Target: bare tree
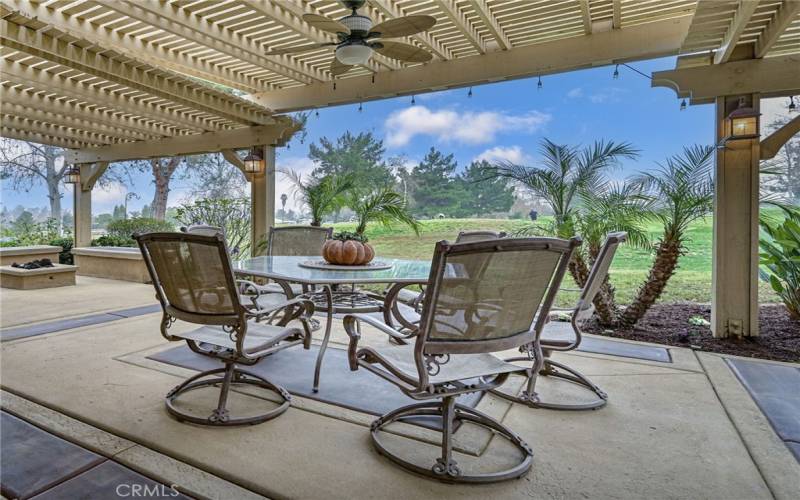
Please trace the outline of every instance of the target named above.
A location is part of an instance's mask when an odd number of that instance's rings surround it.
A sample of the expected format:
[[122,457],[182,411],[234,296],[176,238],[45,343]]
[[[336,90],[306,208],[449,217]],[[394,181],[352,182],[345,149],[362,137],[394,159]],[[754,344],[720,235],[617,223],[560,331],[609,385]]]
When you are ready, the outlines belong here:
[[165,158],[153,158],[148,160],[154,178],[155,190],[151,208],[153,218],[160,220],[165,219],[167,205],[170,188],[170,184],[176,171],[181,164],[183,157],[169,157]]
[[239,198],[247,196],[247,182],[242,172],[230,163],[219,153],[194,156],[187,158],[187,168],[186,177],[192,178],[192,195],[196,197],[220,199],[227,198]]
[[57,147],[7,139],[2,139],[0,146],[0,179],[10,182],[13,189],[29,190],[35,185],[42,183],[46,186],[50,209],[50,216],[58,221],[60,233],[62,217],[62,208],[61,204],[63,179],[69,166],[63,162],[63,149]]

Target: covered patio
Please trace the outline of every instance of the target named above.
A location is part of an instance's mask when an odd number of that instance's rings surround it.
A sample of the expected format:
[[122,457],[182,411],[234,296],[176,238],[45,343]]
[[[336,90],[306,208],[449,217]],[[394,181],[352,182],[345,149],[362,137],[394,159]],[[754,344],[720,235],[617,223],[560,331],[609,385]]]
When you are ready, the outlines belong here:
[[[712,313],[712,331],[717,338],[758,336],[758,227],[759,161],[769,158],[800,129],[800,116],[766,138],[756,133],[737,137],[729,116],[743,105],[758,112],[760,99],[800,94],[800,1],[713,1],[583,0],[548,2],[489,0],[367,1],[359,11],[377,23],[411,15],[434,16],[435,27],[403,38],[405,42],[433,56],[426,64],[402,62],[376,52],[367,62],[337,76],[330,48],[277,55],[265,53],[295,46],[330,43],[336,37],[303,19],[304,13],[339,18],[350,13],[339,1],[195,0],[0,0],[0,83],[2,87],[2,136],[68,148],[67,161],[74,166],[75,248],[90,246],[93,189],[110,164],[121,161],[219,152],[246,175],[251,192],[251,241],[264,241],[274,224],[276,153],[302,126],[286,113],[531,77],[677,55],[676,68],[652,74],[652,85],[670,87],[690,105],[714,104],[717,110]],[[596,380],[611,397],[606,409],[582,413],[536,410],[487,394],[475,401],[476,407],[513,429],[534,448],[533,469],[521,479],[485,486],[448,485],[407,474],[376,454],[368,440],[370,424],[390,400],[380,391],[354,403],[332,388],[354,383],[344,353],[349,342],[339,320],[333,324],[330,359],[324,374],[330,385],[316,394],[293,390],[292,408],[280,418],[254,427],[208,428],[179,423],[162,407],[165,391],[201,368],[182,364],[175,346],[157,335],[162,319],[150,285],[79,275],[76,287],[2,291],[2,405],[4,418],[17,418],[88,453],[118,465],[189,496],[201,498],[428,498],[432,497],[563,498],[795,498],[800,488],[800,436],[786,435],[769,401],[786,394],[764,392],[757,382],[765,367],[799,379],[796,364],[753,361],[692,350],[588,336],[581,350],[554,355]],[[508,451],[493,433],[466,428],[455,434],[455,448],[477,462],[503,467]],[[437,452],[432,429],[403,423],[391,435],[392,445],[414,454]],[[26,492],[59,494],[84,483],[98,489],[102,481],[78,469],[49,471],[53,475]],[[243,407],[264,404],[265,398],[247,389],[230,395]],[[388,345],[387,337],[365,326],[362,343],[372,346]],[[581,399],[563,387],[543,383],[541,391]],[[244,162],[245,149],[258,156],[258,165]],[[297,372],[313,369],[300,362]],[[177,332],[192,328],[177,322]]]

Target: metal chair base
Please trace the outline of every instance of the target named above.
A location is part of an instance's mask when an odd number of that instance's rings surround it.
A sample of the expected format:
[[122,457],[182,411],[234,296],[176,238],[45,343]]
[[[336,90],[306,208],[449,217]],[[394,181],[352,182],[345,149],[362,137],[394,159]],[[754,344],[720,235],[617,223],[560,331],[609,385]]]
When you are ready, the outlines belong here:
[[[434,401],[410,405],[395,410],[382,416],[371,424],[371,437],[377,452],[408,471],[449,483],[489,483],[518,478],[528,472],[532,466],[533,452],[530,446],[510,429],[491,417],[477,410],[455,403],[455,396],[449,396],[440,401]],[[511,442],[523,455],[522,460],[516,465],[506,470],[482,474],[465,475],[452,456],[452,433],[456,422],[470,422],[487,428]],[[423,467],[408,461],[389,451],[382,443],[379,436],[381,429],[385,426],[403,419],[418,416],[439,416],[443,418],[442,447],[442,456],[429,468]]]
[[[168,393],[165,399],[165,404],[168,412],[178,420],[201,425],[222,426],[253,425],[267,421],[284,413],[290,406],[291,396],[286,390],[251,372],[235,367],[235,363],[226,363],[226,367],[202,372],[188,379]],[[277,394],[283,401],[279,406],[268,412],[246,417],[239,417],[231,416],[226,406],[231,385],[243,385],[252,385],[269,390]],[[204,387],[214,386],[221,383],[218,406],[205,418],[190,414],[177,408],[174,403],[179,396],[189,391]],[[222,377],[217,376],[204,380],[199,380],[222,372]]]
[[[558,362],[545,357],[543,369],[537,374],[533,374],[532,377],[543,376],[554,377],[572,382],[593,392],[598,397],[590,402],[570,404],[542,401],[535,391],[524,390],[520,395],[513,395],[502,391],[498,388],[491,390],[491,393],[507,400],[534,408],[550,409],[572,411],[592,410],[600,408],[606,405],[608,400],[608,395],[585,376],[576,370]],[[515,357],[504,360],[508,362],[532,361],[526,357]],[[531,383],[530,379],[526,379],[527,387],[533,388],[535,383]]]

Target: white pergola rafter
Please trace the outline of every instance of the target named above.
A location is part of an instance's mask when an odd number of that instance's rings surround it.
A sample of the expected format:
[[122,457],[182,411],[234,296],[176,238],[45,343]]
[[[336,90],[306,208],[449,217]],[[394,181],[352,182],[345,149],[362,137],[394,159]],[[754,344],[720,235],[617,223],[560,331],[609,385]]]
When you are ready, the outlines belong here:
[[732,54],[750,20],[758,7],[758,2],[752,1],[740,1],[735,15],[729,26],[724,39],[720,47],[714,54],[714,60],[715,64],[719,64],[727,62]]
[[245,38],[193,14],[188,13],[179,7],[171,4],[164,4],[160,2],[133,2],[125,0],[96,0],[99,4],[183,38],[208,47],[218,52],[304,83],[325,80],[324,75],[302,63],[295,61],[288,56],[264,56],[262,47]]
[[37,133],[33,133],[25,130],[8,127],[4,123],[0,128],[0,136],[11,139],[51,145],[64,148],[71,148],[75,149],[90,146],[90,144],[83,142],[67,139],[60,137]]
[[[375,20],[376,14],[380,14],[381,17],[390,19],[404,16],[405,15],[394,3],[389,0],[369,0],[365,6],[370,14]],[[438,58],[445,60],[453,59],[453,55],[451,51],[445,47],[437,40],[433,38],[430,34],[423,32],[411,36],[410,38],[416,41]]]
[[0,73],[3,79],[23,85],[29,85],[38,89],[57,90],[59,94],[74,99],[97,104],[154,122],[151,126],[154,133],[161,136],[171,136],[191,131],[200,132],[208,130],[222,130],[228,128],[219,124],[210,124],[195,117],[153,103],[137,101],[126,94],[106,91],[101,87],[81,82],[71,78],[3,58],[0,62]]
[[39,121],[32,118],[20,116],[8,115],[4,113],[2,117],[3,126],[18,130],[49,136],[58,137],[65,139],[83,143],[89,145],[100,145],[111,144],[115,141],[107,136],[102,135],[82,129],[75,129],[58,125],[45,121]]
[[584,33],[589,36],[592,32],[592,21],[590,9],[589,4],[589,0],[578,0],[580,8],[583,25]]
[[254,92],[265,90],[267,86],[258,79],[223,66],[212,64],[201,58],[194,57],[181,51],[166,49],[160,45],[119,30],[105,28],[97,24],[76,18],[56,9],[27,0],[16,0],[12,6],[8,0],[4,0],[0,3],[7,12],[4,16],[13,13],[32,21],[37,20],[51,26],[64,33],[77,38],[84,38],[96,45],[103,46],[156,67],[162,67],[243,91]]
[[487,52],[485,43],[481,37],[472,25],[466,15],[454,0],[434,0],[435,4],[439,7],[473,47],[481,54],[485,54]]
[[271,123],[272,118],[250,102],[220,95],[219,91],[204,88],[179,75],[166,73],[134,60],[119,60],[52,36],[41,30],[36,30],[3,20],[0,23],[0,41],[6,46],[77,70],[97,77],[135,89],[218,116],[233,122],[246,125]]
[[756,43],[755,52],[755,57],[759,58],[764,57],[793,21],[800,11],[800,1],[794,0],[784,0],[773,18],[759,37]]
[[473,9],[494,38],[501,50],[507,50],[512,48],[512,44],[508,38],[499,22],[492,12],[485,0],[468,0]]

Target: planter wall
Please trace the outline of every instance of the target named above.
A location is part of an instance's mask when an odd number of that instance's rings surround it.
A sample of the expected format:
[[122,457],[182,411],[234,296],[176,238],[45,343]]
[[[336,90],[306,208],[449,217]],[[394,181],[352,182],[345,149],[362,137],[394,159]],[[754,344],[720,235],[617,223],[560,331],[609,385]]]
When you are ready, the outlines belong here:
[[0,247],[0,266],[10,265],[15,262],[19,264],[23,264],[32,261],[46,258],[51,260],[56,265],[59,261],[59,254],[62,250],[60,246],[40,245],[32,245],[34,246],[14,247]]
[[0,266],[0,287],[5,288],[27,290],[58,287],[75,285],[75,274],[78,266],[70,265],[55,264],[55,267],[49,268],[42,268],[29,270],[16,268],[9,266]]
[[82,247],[71,250],[78,268],[78,275],[143,283],[150,283],[150,277],[139,248],[125,247]]

